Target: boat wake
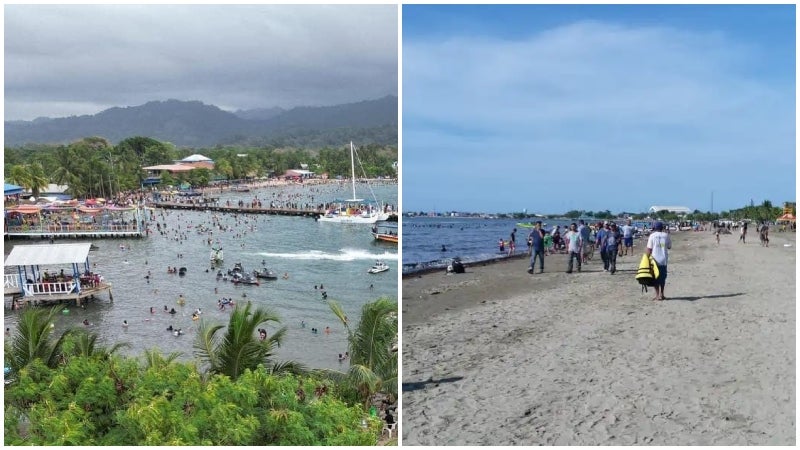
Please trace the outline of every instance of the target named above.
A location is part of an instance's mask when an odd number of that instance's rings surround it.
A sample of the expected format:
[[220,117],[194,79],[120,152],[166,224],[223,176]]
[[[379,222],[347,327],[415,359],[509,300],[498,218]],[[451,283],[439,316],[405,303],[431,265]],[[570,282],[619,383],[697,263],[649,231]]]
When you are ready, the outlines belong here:
[[343,248],[337,253],[331,253],[314,250],[296,253],[279,253],[259,252],[257,254],[266,258],[276,258],[302,260],[324,260],[345,261],[368,260],[374,260],[378,259],[385,260],[398,260],[398,254],[390,252],[374,253],[364,250]]

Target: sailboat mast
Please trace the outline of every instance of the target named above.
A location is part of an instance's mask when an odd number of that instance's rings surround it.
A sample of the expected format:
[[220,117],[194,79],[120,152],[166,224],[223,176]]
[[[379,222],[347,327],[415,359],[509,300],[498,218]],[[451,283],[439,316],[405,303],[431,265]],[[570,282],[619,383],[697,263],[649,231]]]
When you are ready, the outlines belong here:
[[352,198],[354,199],[356,198],[355,187],[355,180],[354,159],[354,150],[352,141],[350,142],[351,152],[351,164],[352,186]]

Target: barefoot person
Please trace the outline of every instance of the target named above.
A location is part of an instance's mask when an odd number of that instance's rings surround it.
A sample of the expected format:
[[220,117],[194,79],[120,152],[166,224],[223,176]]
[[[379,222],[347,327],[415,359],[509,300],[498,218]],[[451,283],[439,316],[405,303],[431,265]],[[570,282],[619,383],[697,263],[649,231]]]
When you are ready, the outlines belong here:
[[667,276],[668,250],[671,249],[671,240],[669,234],[664,232],[664,224],[658,220],[654,225],[654,232],[649,236],[646,251],[647,254],[653,257],[659,270],[659,277],[657,278],[655,287],[656,293],[654,300],[665,300],[664,292],[665,286],[665,281]]

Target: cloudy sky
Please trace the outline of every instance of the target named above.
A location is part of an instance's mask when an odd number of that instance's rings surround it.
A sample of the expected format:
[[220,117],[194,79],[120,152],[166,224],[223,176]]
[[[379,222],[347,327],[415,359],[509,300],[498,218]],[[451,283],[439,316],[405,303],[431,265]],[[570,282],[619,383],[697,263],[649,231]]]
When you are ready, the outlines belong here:
[[673,6],[582,5],[454,6],[415,5],[403,7],[403,209],[409,211],[461,211],[562,213],[571,209],[625,211],[644,211],[652,205],[680,205],[707,211],[714,191],[714,209],[718,211],[768,199],[774,203],[795,199],[795,5],[761,6]]
[[396,5],[318,5],[296,6],[270,5],[227,6],[207,5],[99,5],[77,6],[49,5],[5,5],[5,120],[28,120],[41,116],[57,117],[95,113],[113,106],[131,106],[164,99],[197,100],[229,110],[265,107],[323,106],[378,98],[397,94],[398,9]]

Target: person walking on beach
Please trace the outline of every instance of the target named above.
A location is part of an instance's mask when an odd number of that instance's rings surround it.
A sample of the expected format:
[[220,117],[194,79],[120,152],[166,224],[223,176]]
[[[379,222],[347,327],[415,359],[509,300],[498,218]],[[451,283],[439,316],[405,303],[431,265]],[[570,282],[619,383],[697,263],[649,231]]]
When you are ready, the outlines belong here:
[[671,247],[671,240],[668,233],[663,232],[664,226],[663,222],[657,221],[654,225],[654,232],[649,236],[646,251],[647,254],[653,257],[659,270],[659,276],[656,281],[655,287],[656,293],[656,297],[652,300],[661,301],[666,299],[664,294],[666,277],[667,277],[668,251]]
[[741,226],[740,235],[739,241],[743,243],[744,244],[746,243],[747,223],[743,222]]
[[536,221],[535,227],[529,235],[529,239],[531,243],[532,255],[528,271],[529,275],[534,273],[534,268],[537,256],[539,259],[540,267],[538,273],[543,273],[544,251],[544,233],[542,230],[542,225],[541,221]]
[[616,224],[612,223],[606,237],[606,243],[608,267],[608,271],[613,275],[616,271],[616,263],[619,241],[620,243],[620,234]]
[[588,259],[587,251],[589,246],[587,245],[590,240],[591,231],[589,227],[585,224],[584,220],[580,219],[579,222],[578,231],[581,236],[582,242],[583,242],[582,261],[584,264],[587,263]]
[[768,237],[769,227],[765,221],[761,226],[760,229],[760,235],[761,245],[765,247],[768,247],[769,241]]
[[568,246],[569,258],[567,273],[572,273],[573,269],[573,259],[577,260],[577,271],[581,273],[582,255],[582,249],[583,245],[580,233],[577,230],[577,225],[573,222],[570,226],[570,230],[565,235],[565,241]]
[[596,234],[596,247],[600,252],[601,258],[603,263],[604,271],[608,271],[609,265],[608,255],[606,251],[607,237],[609,232],[608,225],[601,222],[598,225],[598,230]]
[[633,235],[634,229],[631,219],[627,219],[626,224],[622,226],[622,235],[624,247],[624,256],[627,256],[630,248],[630,254],[633,255],[633,249],[632,251],[633,243]]

